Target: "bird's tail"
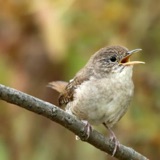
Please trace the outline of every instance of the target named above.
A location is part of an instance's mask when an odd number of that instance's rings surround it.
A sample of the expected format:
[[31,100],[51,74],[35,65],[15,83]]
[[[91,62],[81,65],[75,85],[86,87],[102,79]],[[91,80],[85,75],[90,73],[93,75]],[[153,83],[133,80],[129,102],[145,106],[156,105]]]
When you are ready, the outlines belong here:
[[49,87],[55,90],[60,93],[63,93],[64,92],[66,87],[68,83],[63,81],[55,81],[51,82],[46,86]]

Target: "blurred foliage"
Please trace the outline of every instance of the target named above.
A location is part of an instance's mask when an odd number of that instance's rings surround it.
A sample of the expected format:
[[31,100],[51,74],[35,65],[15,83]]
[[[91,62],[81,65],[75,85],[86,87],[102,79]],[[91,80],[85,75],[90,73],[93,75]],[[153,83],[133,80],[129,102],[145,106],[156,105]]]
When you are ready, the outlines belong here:
[[[145,61],[147,65],[140,65],[135,67],[134,77],[135,89],[135,95],[132,103],[130,109],[114,129],[117,136],[122,144],[130,146],[151,159],[160,159],[160,138],[159,134],[160,130],[160,65],[159,61],[160,57],[160,4],[159,0],[129,0],[131,1],[123,0],[64,0],[34,0],[30,1],[24,0],[0,0],[0,83],[10,86],[50,102],[57,104],[57,100],[58,94],[50,89],[46,88],[47,83],[53,80],[69,80],[84,65],[91,55],[100,48],[109,45],[118,44],[123,45],[131,49],[138,48],[142,48],[143,52],[132,58]],[[27,111],[23,109],[1,101],[0,106],[0,160],[45,160],[89,159],[95,160],[100,159],[108,160],[114,159],[86,143],[79,141],[75,141],[74,135],[62,127],[42,117]],[[107,136],[107,132],[102,126],[97,129]]]

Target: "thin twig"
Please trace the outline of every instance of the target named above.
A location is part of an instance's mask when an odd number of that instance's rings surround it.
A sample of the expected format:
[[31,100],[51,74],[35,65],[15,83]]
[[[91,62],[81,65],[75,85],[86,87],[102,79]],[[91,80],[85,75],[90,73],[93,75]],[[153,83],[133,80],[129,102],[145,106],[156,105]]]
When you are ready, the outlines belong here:
[[[92,131],[89,138],[86,141],[85,137],[84,124],[73,116],[67,113],[63,110],[54,105],[24,93],[14,89],[7,87],[3,85],[0,85],[0,99],[4,100],[5,101],[19,106],[48,118],[51,120],[56,122],[60,124],[74,133],[79,136],[82,140],[87,142],[99,149],[111,155],[113,151],[114,147],[114,143],[95,130]],[[147,160],[149,159],[137,152],[131,148],[127,147],[123,145],[120,145],[116,152],[115,157],[121,160]]]

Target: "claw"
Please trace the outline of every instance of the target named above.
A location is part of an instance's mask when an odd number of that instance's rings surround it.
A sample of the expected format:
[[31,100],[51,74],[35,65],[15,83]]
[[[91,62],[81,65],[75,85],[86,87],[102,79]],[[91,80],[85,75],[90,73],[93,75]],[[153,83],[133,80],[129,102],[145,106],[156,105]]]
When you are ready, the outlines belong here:
[[108,128],[110,132],[111,136],[110,134],[110,140],[114,142],[115,145],[114,148],[112,155],[112,158],[114,156],[117,150],[117,149],[120,145],[120,143],[114,133],[110,128]]
[[[82,121],[85,125],[83,132],[85,134],[83,136],[85,137],[81,140],[87,140],[89,137],[92,130],[92,128],[90,124],[89,125],[88,121],[82,120]],[[82,139],[80,137],[76,135],[76,140]]]
[[110,134],[110,140],[113,141],[115,145],[112,153],[112,158],[114,156],[116,152],[118,147],[120,147],[120,143],[114,133],[111,129],[112,128],[108,127],[105,123],[102,124],[109,130]]
[[84,128],[86,135],[85,139],[88,139],[92,130],[92,128],[90,124],[89,125],[88,121],[83,120],[81,121],[85,124],[85,128]]

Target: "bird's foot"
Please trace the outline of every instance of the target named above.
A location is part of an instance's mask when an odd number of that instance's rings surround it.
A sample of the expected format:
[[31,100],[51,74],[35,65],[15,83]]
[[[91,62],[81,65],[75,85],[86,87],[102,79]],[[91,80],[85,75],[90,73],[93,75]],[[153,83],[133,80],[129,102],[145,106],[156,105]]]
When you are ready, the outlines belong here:
[[85,124],[84,131],[86,134],[86,138],[84,139],[88,139],[92,130],[92,126],[90,125],[88,121],[83,120],[81,121]]
[[80,140],[79,139],[83,140],[87,140],[89,137],[92,130],[92,128],[90,124],[87,122],[89,121],[83,120],[82,121],[85,125],[83,129],[81,139],[80,137],[76,135],[76,140]]
[[118,147],[120,146],[120,142],[118,140],[113,131],[111,132],[109,133],[111,133],[110,138],[110,140],[115,144],[112,154],[112,158],[114,156],[116,152]]
[[115,144],[112,154],[112,158],[114,156],[116,152],[118,147],[120,147],[120,143],[114,133],[110,127],[105,124],[107,123],[103,123],[104,126],[109,130],[110,134],[110,140]]

